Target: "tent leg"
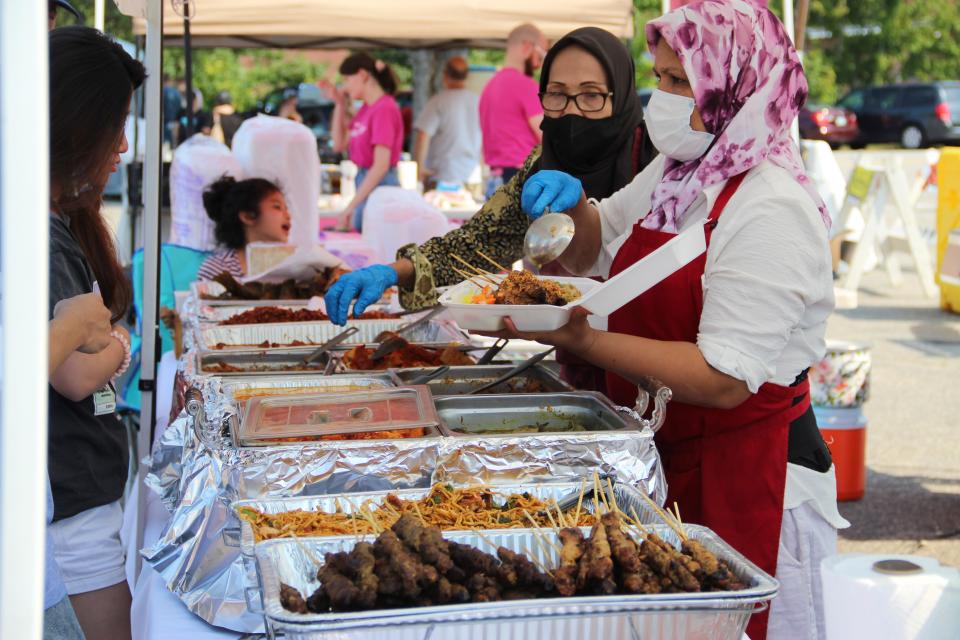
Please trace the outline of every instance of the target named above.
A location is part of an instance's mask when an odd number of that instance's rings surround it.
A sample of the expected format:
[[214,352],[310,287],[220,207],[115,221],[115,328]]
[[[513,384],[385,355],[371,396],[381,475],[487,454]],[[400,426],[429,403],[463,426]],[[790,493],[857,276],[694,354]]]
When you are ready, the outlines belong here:
[[[162,30],[163,2],[149,2],[147,6],[147,29],[145,59],[148,77],[144,93],[146,110],[146,146],[144,158],[143,193],[144,200],[143,231],[144,242],[143,301],[141,369],[141,414],[138,450],[145,456],[152,450],[153,432],[155,421],[155,390],[157,347],[159,342],[158,323],[158,291],[162,160],[161,151],[162,133],[161,110]],[[143,548],[146,491],[143,483],[148,467],[142,464],[138,466],[137,549]],[[140,576],[141,558],[137,556],[135,575]]]

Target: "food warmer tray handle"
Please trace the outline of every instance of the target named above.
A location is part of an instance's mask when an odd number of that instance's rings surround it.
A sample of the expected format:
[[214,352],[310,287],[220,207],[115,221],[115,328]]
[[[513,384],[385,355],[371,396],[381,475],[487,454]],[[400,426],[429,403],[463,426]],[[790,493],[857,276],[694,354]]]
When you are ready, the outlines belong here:
[[249,611],[254,614],[263,614],[264,612],[262,597],[260,588],[257,586],[248,586],[244,588],[244,598]]
[[[672,390],[659,380],[645,375],[638,381],[638,395],[633,410],[637,415],[642,428],[648,427],[655,432],[662,426],[666,416],[667,404],[672,398]],[[651,397],[653,401],[653,408],[649,420],[643,417],[650,405]]]
[[223,448],[222,431],[220,425],[212,424],[206,417],[202,392],[195,387],[191,387],[185,394],[185,408],[188,414],[192,417],[194,432],[199,441],[212,450],[217,451]]

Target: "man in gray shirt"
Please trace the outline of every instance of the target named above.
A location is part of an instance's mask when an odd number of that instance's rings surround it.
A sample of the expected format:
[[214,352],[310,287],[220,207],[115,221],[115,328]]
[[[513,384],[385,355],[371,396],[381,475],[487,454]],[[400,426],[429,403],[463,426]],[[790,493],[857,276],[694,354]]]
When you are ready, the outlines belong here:
[[414,124],[416,132],[414,148],[414,157],[420,169],[420,176],[426,186],[442,182],[463,185],[480,162],[482,140],[479,119],[479,97],[464,86],[469,71],[467,63],[462,57],[456,56],[448,59],[445,65],[443,80],[445,89],[429,100]]

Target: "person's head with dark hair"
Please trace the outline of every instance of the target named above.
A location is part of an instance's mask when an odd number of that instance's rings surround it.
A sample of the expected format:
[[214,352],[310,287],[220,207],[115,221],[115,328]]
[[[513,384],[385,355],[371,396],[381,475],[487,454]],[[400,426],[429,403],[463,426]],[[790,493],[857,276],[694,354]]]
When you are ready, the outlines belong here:
[[380,92],[390,95],[394,95],[398,88],[397,78],[388,64],[363,52],[359,52],[351,55],[342,62],[339,68],[339,72],[345,79],[345,89],[350,98],[354,100],[362,100],[369,104],[375,101],[379,96]]
[[219,244],[229,249],[242,250],[249,242],[286,242],[291,228],[291,218],[280,188],[273,182],[260,178],[254,178],[237,181],[234,177],[224,175],[203,192],[203,203],[208,215],[215,223],[215,236]]
[[113,311],[115,321],[123,315],[131,300],[131,287],[117,258],[112,238],[100,211],[102,196],[109,175],[119,167],[121,154],[128,148],[124,130],[133,92],[145,81],[145,68],[126,53],[120,45],[95,29],[81,26],[70,26],[52,30],[49,40],[51,206],[56,212],[70,220],[71,228],[98,281],[105,304]]
[[469,66],[466,60],[461,56],[453,56],[448,59],[444,66],[444,83],[445,87],[450,89],[457,88],[463,88],[469,73]]
[[82,23],[84,19],[83,14],[76,9],[68,0],[48,0],[48,30],[55,29],[58,10],[61,8],[72,14],[79,23]]

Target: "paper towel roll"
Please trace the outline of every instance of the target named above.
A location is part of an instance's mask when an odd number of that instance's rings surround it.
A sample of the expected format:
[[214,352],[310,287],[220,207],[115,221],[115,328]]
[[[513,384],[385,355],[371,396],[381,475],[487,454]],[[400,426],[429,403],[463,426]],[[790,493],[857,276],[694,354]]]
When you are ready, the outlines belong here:
[[[828,640],[955,640],[960,637],[960,571],[942,566],[933,558],[904,555],[885,556],[861,554],[841,554],[824,559],[821,564],[825,619]],[[890,559],[905,560],[920,566],[922,571],[910,574],[884,574],[874,570],[873,563]]]

